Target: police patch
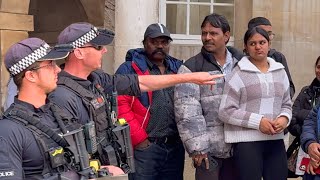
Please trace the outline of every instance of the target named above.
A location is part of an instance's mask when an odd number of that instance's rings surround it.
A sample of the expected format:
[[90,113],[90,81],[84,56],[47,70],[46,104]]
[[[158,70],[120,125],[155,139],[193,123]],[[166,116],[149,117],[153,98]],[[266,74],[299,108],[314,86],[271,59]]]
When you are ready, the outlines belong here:
[[90,101],[92,102],[89,102],[93,105],[94,109],[97,109],[101,107],[105,104],[105,101],[103,97],[101,96],[98,97]]
[[3,177],[9,177],[14,176],[14,171],[0,171],[0,178]]

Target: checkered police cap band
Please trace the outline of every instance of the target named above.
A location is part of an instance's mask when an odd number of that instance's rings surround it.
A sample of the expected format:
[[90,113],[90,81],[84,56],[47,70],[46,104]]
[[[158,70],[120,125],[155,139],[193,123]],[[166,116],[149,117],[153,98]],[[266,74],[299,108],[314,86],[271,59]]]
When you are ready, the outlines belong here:
[[99,35],[98,29],[96,27],[92,27],[92,29],[88,32],[83,35],[77,39],[72,43],[73,48],[77,48],[81,47],[87,43],[88,43]]
[[30,54],[19,61],[13,65],[8,69],[11,75],[13,75],[13,76],[18,74],[34,63],[36,61],[48,54],[49,50],[50,52],[50,47],[47,43],[43,43],[39,48],[35,50]]

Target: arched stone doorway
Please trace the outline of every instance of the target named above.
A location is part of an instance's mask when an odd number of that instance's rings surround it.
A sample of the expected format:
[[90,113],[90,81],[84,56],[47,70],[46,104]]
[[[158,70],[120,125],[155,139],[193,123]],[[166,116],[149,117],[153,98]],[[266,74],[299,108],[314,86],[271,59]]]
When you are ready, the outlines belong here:
[[96,26],[103,27],[104,25],[104,0],[47,0],[31,0],[29,8],[29,14],[34,16],[34,31],[29,33],[29,37],[38,37],[43,39],[47,42],[51,44],[55,44],[58,34],[67,26],[72,23],[77,22],[90,22]]

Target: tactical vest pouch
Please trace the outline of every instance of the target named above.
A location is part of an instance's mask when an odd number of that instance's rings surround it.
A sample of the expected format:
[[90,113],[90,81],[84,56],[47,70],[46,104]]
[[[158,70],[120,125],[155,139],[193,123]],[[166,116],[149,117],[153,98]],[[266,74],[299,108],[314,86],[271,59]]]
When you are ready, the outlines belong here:
[[49,149],[49,156],[52,168],[56,168],[65,164],[66,162],[64,156],[64,149],[60,146],[57,147]]
[[116,152],[120,154],[120,158],[122,158],[121,162],[118,166],[126,173],[134,173],[135,171],[134,161],[133,154],[133,150],[130,135],[130,128],[128,124],[124,124],[122,125],[118,125],[112,130],[114,134],[117,138],[116,137],[117,147],[118,151]]
[[73,165],[71,166],[79,166],[79,169],[82,170],[89,168],[89,156],[86,150],[84,139],[83,130],[81,129],[76,129],[78,130],[74,130],[63,135],[63,136],[68,143],[70,145],[69,146],[65,148],[72,154],[69,156],[73,158],[69,159],[72,161],[68,162]]
[[97,141],[95,129],[95,125],[93,121],[90,121],[90,122],[84,125],[84,132],[86,144],[86,148],[89,154],[95,154],[93,153],[97,152]]

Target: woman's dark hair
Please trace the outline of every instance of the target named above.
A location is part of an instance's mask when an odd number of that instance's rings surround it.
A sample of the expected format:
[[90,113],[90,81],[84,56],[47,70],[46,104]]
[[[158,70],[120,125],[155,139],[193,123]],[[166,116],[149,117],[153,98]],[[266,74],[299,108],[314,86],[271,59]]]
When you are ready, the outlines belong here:
[[258,33],[259,34],[266,38],[269,43],[270,41],[270,39],[268,34],[267,31],[266,31],[263,29],[258,27],[254,27],[252,28],[247,30],[244,36],[244,44],[246,45],[248,41],[253,35]]
[[320,56],[316,59],[315,66],[316,67],[320,60]]

